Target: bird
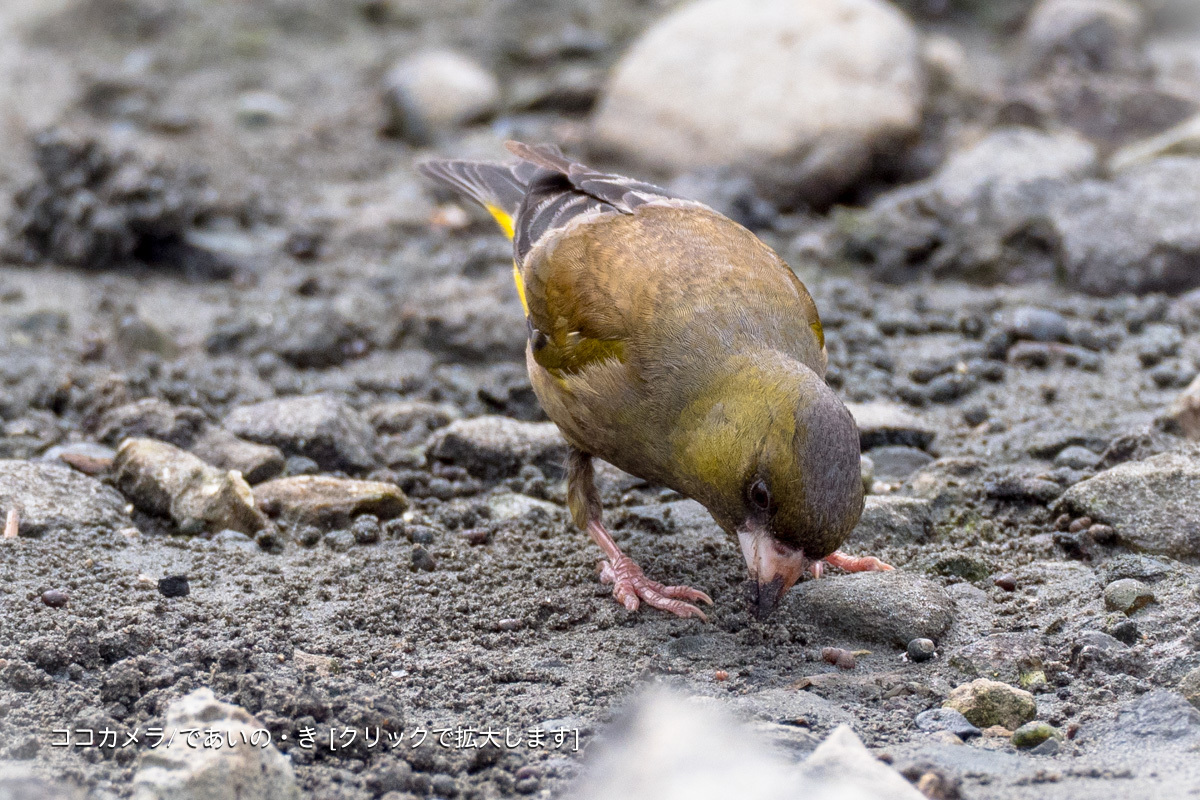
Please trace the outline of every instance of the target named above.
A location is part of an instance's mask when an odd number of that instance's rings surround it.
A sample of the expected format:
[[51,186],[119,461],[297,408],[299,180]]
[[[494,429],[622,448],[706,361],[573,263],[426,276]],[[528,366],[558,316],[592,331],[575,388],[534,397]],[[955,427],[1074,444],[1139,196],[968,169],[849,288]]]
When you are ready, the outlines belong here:
[[526,363],[531,384],[543,410],[568,443],[566,497],[573,520],[601,549],[600,578],[628,611],[643,603],[684,618],[708,619],[697,603],[713,604],[705,591],[654,581],[619,547],[604,523],[594,458],[698,501],[740,546],[750,577],[744,590],[751,615],[765,620],[807,570],[819,578],[827,564],[850,572],[893,569],[876,558],[851,556],[839,550],[859,520],[864,504],[859,434],[853,416],[824,379],[828,361],[825,337],[813,297],[788,265],[752,232],[706,205],[646,182],[596,170],[566,158],[557,146],[506,142],[516,163],[433,159],[416,165],[424,176],[482,205],[513,243],[513,278],[526,318]]

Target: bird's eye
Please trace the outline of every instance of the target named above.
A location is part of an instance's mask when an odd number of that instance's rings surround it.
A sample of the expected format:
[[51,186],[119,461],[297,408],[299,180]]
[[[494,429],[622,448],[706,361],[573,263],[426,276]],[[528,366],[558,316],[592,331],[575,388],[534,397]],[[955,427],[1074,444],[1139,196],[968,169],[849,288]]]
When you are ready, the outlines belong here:
[[758,509],[764,511],[769,509],[771,502],[771,494],[765,482],[761,479],[757,479],[751,484],[748,495],[750,502]]

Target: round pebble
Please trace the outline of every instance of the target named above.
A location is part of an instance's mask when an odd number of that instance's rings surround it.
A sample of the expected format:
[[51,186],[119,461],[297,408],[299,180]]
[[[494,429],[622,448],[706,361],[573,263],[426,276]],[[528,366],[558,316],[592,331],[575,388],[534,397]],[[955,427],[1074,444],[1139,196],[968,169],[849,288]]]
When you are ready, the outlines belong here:
[[158,581],[157,587],[160,593],[165,597],[171,598],[187,596],[190,592],[189,580],[187,576],[179,575],[173,575],[162,578]]
[[1005,591],[1012,592],[1017,588],[1017,580],[1012,574],[1006,573],[996,577],[993,581],[993,584]]
[[823,660],[830,664],[834,665],[840,669],[848,670],[853,669],[856,665],[856,659],[853,653],[840,648],[827,647],[822,649],[822,656]]
[[1104,592],[1105,605],[1108,610],[1131,614],[1155,601],[1154,593],[1149,587],[1140,581],[1129,578],[1114,581],[1106,586]]
[[373,544],[379,542],[381,535],[381,527],[378,518],[372,515],[361,515],[355,519],[351,527],[351,532],[356,543],[361,544]]
[[907,648],[907,653],[910,659],[915,662],[922,662],[927,661],[935,655],[936,645],[932,640],[925,638],[915,638],[908,643]]
[[68,593],[60,589],[48,589],[42,593],[41,598],[42,602],[46,605],[53,608],[60,608],[66,606],[69,601],[69,597]]
[[1057,729],[1043,721],[1032,721],[1020,726],[1012,735],[1012,743],[1019,748],[1033,748],[1052,738],[1057,738],[1061,736]]

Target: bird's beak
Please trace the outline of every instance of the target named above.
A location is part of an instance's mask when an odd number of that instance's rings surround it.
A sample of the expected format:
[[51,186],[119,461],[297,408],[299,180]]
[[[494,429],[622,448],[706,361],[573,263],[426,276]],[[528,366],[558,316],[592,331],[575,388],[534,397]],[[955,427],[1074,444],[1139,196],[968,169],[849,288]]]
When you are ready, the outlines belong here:
[[782,597],[799,579],[807,567],[809,562],[801,550],[781,544],[760,527],[750,524],[738,529],[738,537],[750,574],[750,579],[746,594],[751,613],[759,619],[766,619],[777,607]]

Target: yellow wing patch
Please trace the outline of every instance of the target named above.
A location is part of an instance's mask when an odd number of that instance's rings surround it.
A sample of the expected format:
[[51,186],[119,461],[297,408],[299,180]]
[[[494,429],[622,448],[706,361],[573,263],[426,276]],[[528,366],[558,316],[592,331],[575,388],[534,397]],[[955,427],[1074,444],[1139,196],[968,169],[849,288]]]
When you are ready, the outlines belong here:
[[[491,204],[485,204],[485,208],[493,217],[505,234],[508,239],[513,239],[515,230],[513,217],[501,208]],[[530,315],[526,297],[524,285],[519,265],[514,259],[513,268],[514,282],[526,316]]]
[[527,302],[523,280],[519,265],[515,259],[513,265],[513,276],[515,285],[526,316],[529,317],[529,307]]
[[510,240],[514,237],[515,228],[512,215],[497,206],[486,203],[485,208],[493,217]]

